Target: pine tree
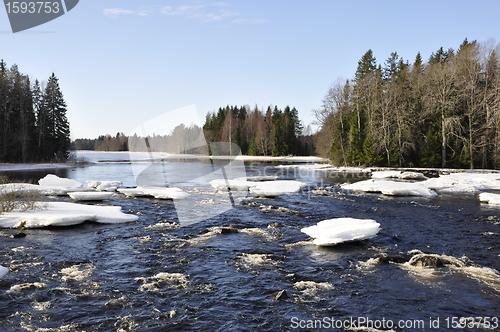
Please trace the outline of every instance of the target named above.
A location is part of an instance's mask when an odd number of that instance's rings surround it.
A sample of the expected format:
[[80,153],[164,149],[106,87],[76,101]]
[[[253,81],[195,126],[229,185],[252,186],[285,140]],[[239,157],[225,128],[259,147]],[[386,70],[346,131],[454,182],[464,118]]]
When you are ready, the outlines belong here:
[[42,160],[48,161],[52,160],[59,161],[65,161],[69,155],[68,151],[70,144],[70,133],[69,124],[66,115],[67,107],[60,89],[57,77],[53,73],[49,78],[43,95],[43,99],[39,114],[40,133],[39,138],[39,146],[42,153]]

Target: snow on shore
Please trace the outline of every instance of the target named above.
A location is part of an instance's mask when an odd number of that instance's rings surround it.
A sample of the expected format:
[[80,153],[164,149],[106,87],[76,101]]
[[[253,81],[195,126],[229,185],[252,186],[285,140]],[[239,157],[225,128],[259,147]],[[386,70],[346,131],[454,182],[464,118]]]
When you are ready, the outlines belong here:
[[11,212],[0,214],[0,228],[15,228],[19,227],[36,228],[51,226],[68,226],[80,224],[86,221],[92,221],[100,223],[108,223],[106,224],[132,222],[138,220],[138,216],[123,213],[120,206],[101,206],[87,205],[65,202],[47,202],[43,209],[21,212]]
[[300,229],[302,232],[314,238],[313,243],[320,246],[330,246],[349,241],[364,240],[376,236],[380,229],[380,224],[371,219],[338,218],[319,221],[316,225]]

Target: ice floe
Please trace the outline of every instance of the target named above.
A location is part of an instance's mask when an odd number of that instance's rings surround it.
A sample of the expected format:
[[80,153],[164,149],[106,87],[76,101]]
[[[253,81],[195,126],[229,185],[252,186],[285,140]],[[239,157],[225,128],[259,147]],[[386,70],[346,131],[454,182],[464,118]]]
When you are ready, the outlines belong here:
[[124,184],[120,181],[86,181],[88,187],[94,188],[99,191],[104,191],[113,192],[123,185]]
[[285,194],[294,193],[299,191],[307,185],[301,181],[289,180],[262,181],[263,177],[259,177],[259,181],[247,181],[247,179],[232,180],[220,179],[213,180],[209,182],[215,189],[224,190],[230,189],[236,191],[248,191],[253,194],[263,197],[276,197]]
[[489,204],[500,205],[500,194],[488,193],[480,193],[479,196],[479,200],[482,202],[486,202]]
[[21,212],[11,212],[0,215],[0,227],[5,228],[15,228],[19,227],[32,228],[37,228],[51,226],[69,226],[79,224],[88,221],[93,221],[101,223],[119,223],[132,222],[138,220],[137,216],[121,212],[121,207],[117,206],[101,206],[87,205],[65,202],[46,202],[44,209]]
[[189,196],[189,194],[179,188],[175,187],[163,187],[143,186],[139,186],[135,188],[118,188],[118,192],[122,193],[129,197],[135,197],[152,196],[158,199],[172,199],[176,200],[179,199],[183,199]]
[[1,278],[6,275],[9,271],[7,268],[0,265],[0,278]]
[[373,237],[380,231],[380,224],[374,220],[370,219],[338,218],[319,221],[316,225],[302,228],[301,231],[314,238],[313,244],[324,246],[332,246],[343,242],[368,239]]
[[226,190],[229,188],[230,190],[239,191],[247,191],[250,189],[249,188],[257,186],[258,182],[247,181],[246,179],[233,180],[225,179],[216,179],[209,182],[212,187],[216,189],[222,190]]
[[295,169],[307,171],[321,171],[341,173],[371,173],[371,168],[347,167],[336,167],[329,164],[321,164],[315,163],[313,164],[278,165],[277,168],[288,169]]
[[393,178],[411,180],[424,180],[428,179],[423,173],[417,172],[405,171],[407,172],[397,171],[373,171],[371,177],[374,179]]
[[57,176],[52,174],[48,174],[48,175],[38,181],[40,186],[57,187],[81,187],[83,184],[75,180],[66,178],[61,178]]
[[255,186],[249,188],[250,193],[257,195],[261,197],[276,197],[285,194],[294,193],[299,191],[306,186],[306,184],[298,181],[290,180],[279,180],[275,181],[270,181],[260,182]]
[[380,193],[391,196],[413,196],[432,197],[438,195],[434,191],[430,189],[425,185],[425,181],[412,183],[406,182],[400,182],[385,180],[370,179],[349,184],[342,185],[342,189],[355,190],[366,192]]
[[500,189],[500,173],[475,173],[465,172],[463,173],[454,173],[446,175],[441,175],[437,178],[432,178],[422,182],[425,185],[430,189],[436,190],[439,193],[468,193],[473,194],[483,190]]
[[73,199],[79,201],[98,201],[108,199],[114,194],[111,192],[69,192],[68,195]]

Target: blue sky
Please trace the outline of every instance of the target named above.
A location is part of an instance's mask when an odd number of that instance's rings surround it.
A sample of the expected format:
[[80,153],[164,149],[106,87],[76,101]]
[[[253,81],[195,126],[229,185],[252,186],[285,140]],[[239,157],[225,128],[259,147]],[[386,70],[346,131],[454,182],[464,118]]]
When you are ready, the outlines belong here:
[[53,71],[58,78],[67,103],[72,138],[94,138],[101,134],[129,133],[140,124],[169,111],[194,104],[201,116],[224,105],[295,106],[305,126],[314,121],[312,110],[319,107],[328,87],[340,77],[352,78],[361,56],[370,48],[380,64],[394,51],[412,63],[418,51],[426,59],[441,46],[457,48],[465,38],[484,42],[492,38],[500,42],[500,1],[446,1],[432,0],[409,1],[312,0],[308,1],[256,0],[223,1],[179,0],[171,1],[149,0],[80,0],[79,4],[64,16],[24,32],[12,34],[5,9],[0,9],[0,56],[10,65],[16,63],[22,72],[40,80],[46,80]]

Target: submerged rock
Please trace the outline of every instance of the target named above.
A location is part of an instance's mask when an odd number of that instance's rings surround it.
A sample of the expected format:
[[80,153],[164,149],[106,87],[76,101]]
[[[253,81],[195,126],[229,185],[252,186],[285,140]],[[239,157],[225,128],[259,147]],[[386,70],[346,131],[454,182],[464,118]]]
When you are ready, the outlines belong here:
[[282,300],[284,300],[290,297],[288,295],[286,291],[286,290],[281,290],[274,294],[272,298],[273,301]]
[[405,263],[409,261],[409,258],[404,256],[382,254],[376,258],[378,264],[383,264],[381,265],[393,263],[400,264]]
[[220,234],[232,234],[237,233],[239,232],[238,228],[232,225],[228,226],[226,226],[220,227]]
[[409,263],[410,265],[418,267],[430,267],[435,268],[444,266],[444,262],[439,257],[427,255],[419,255],[419,257],[413,258],[412,259]]
[[442,255],[420,253],[415,255],[409,260],[408,264],[417,267],[430,267],[432,268],[443,267],[446,265],[451,265],[457,267],[464,267],[466,263],[454,257]]

